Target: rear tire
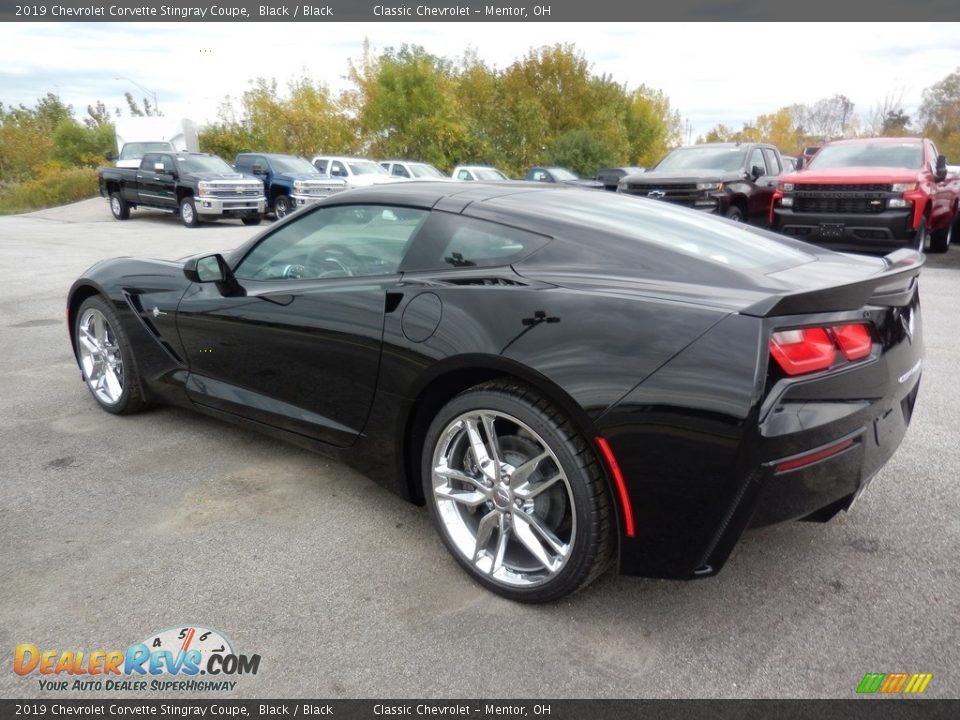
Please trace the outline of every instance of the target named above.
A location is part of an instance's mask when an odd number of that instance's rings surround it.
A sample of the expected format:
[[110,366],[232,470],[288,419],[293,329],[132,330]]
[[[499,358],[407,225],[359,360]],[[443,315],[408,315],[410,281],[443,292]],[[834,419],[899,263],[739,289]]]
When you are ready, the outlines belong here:
[[102,296],[96,295],[85,300],[77,311],[74,333],[75,354],[80,364],[84,381],[97,403],[105,410],[114,414],[131,414],[139,411],[145,406],[132,347],[116,313],[110,303]]
[[129,219],[130,213],[130,206],[123,198],[119,192],[110,193],[109,201],[112,214],[116,220],[125,220]]
[[180,202],[180,208],[179,213],[181,220],[186,227],[190,228],[194,228],[198,227],[200,223],[199,218],[193,198],[189,197],[183,197]]
[[245,217],[241,218],[243,224],[247,226],[254,226],[259,225],[262,221],[262,217],[257,216],[255,217]]
[[559,409],[535,391],[510,380],[480,384],[456,396],[436,414],[423,443],[421,467],[424,496],[443,543],[459,564],[480,584],[506,598],[526,602],[554,601],[589,584],[611,565],[615,544],[614,506],[594,448]]

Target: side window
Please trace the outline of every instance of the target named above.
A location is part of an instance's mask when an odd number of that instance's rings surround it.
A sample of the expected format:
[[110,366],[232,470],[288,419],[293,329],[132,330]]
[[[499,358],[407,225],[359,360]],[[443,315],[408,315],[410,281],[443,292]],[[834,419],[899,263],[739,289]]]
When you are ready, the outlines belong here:
[[235,270],[236,277],[249,280],[316,279],[388,275],[397,273],[411,239],[429,214],[427,210],[376,205],[351,205],[324,208],[302,215],[265,238],[244,258]]
[[778,175],[783,171],[779,163],[776,152],[770,148],[764,148],[763,152],[766,159],[767,170],[769,175]]
[[153,172],[155,164],[161,162],[160,155],[155,153],[148,153],[143,156],[140,167],[141,170]]
[[404,264],[403,271],[505,266],[523,259],[549,242],[549,237],[457,214],[435,211],[425,224],[419,240]]
[[324,159],[318,159],[314,161],[314,165],[320,173],[325,174],[327,173],[327,169],[328,161]]
[[348,173],[346,169],[343,164],[339,161],[333,160],[335,161],[331,161],[329,175],[337,177],[347,177]]
[[473,180],[473,178],[468,170],[463,169],[458,172],[457,179],[462,180],[469,181]]
[[254,167],[260,170],[261,174],[266,174],[269,170],[270,167],[267,159],[261,156],[258,156],[253,159],[253,167]]
[[408,171],[402,165],[398,164],[394,164],[392,168],[391,175],[409,178],[410,176]]
[[237,157],[233,167],[239,172],[252,173],[252,156],[246,155]]
[[754,166],[759,166],[763,172],[761,174],[765,175],[768,174],[762,152],[760,148],[754,148],[751,153],[748,165],[747,171],[751,173]]
[[169,174],[174,172],[175,166],[172,158],[168,155],[160,155],[157,161],[163,164],[163,174]]

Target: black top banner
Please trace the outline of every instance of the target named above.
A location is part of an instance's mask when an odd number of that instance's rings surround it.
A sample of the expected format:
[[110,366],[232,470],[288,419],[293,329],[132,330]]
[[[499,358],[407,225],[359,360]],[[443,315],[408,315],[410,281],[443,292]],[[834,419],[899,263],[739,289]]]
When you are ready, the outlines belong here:
[[[906,3],[901,0],[806,0],[802,3],[765,0],[678,0],[641,2],[625,0],[541,0],[537,2],[462,0],[415,2],[387,2],[371,0],[331,0],[312,2],[288,0],[252,2],[244,0],[72,0],[21,2],[0,0],[0,20],[8,22],[410,22],[636,22],[659,21],[834,21],[939,21],[960,20],[960,3],[955,0],[916,0]],[[857,25],[851,24],[850,33],[858,32]],[[829,48],[817,47],[818,52],[829,52]],[[911,28],[905,25],[904,32],[909,35]]]

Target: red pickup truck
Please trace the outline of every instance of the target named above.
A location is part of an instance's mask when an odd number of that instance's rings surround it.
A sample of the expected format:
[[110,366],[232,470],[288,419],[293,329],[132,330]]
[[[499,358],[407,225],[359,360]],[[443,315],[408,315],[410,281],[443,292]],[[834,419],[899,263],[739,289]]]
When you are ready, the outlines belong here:
[[929,252],[947,252],[954,231],[960,232],[958,205],[960,198],[960,177],[947,171],[946,159],[928,138],[864,138],[836,141],[824,145],[805,168],[782,176],[770,208],[771,228],[786,235],[841,251],[887,253],[903,246],[923,251],[929,242]]

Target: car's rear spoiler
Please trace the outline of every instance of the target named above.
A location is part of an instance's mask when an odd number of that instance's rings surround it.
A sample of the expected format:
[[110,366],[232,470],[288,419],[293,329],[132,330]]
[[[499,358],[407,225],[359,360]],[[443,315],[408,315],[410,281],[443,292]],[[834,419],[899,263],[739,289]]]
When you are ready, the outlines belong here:
[[836,311],[857,310],[867,305],[894,306],[906,306],[911,302],[919,274],[925,259],[921,253],[910,249],[900,249],[884,257],[885,268],[876,274],[849,284],[834,285],[814,290],[775,294],[742,310],[742,314],[762,317]]

